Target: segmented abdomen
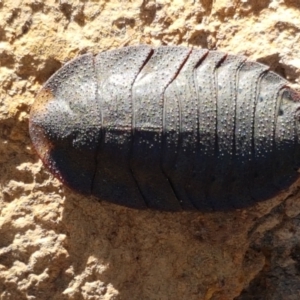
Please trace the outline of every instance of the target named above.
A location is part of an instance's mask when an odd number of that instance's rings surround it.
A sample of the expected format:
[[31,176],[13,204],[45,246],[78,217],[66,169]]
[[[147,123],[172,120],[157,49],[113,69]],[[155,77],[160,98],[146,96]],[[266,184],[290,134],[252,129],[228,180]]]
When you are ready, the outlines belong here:
[[164,210],[223,210],[244,207],[270,197],[291,183],[297,176],[295,165],[297,142],[297,133],[293,114],[298,103],[295,95],[286,85],[286,81],[261,64],[249,62],[243,57],[228,55],[214,51],[190,49],[182,47],[161,47],[153,49],[147,46],[125,48],[102,53],[94,57],[86,55],[70,63],[50,79],[42,90],[38,99],[48,98],[33,107],[31,115],[31,136],[38,152],[54,174],[70,186],[82,193],[91,194],[101,199],[137,208],[147,207]]

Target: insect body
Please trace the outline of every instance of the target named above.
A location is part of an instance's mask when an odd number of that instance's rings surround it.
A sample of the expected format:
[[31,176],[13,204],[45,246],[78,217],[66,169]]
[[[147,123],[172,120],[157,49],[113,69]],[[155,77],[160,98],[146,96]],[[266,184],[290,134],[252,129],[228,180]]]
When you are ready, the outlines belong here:
[[228,55],[214,51],[192,49],[181,47],[162,47],[136,46],[101,53],[95,57],[89,53],[77,58],[67,64],[50,78],[39,93],[31,110],[30,123],[30,135],[37,152],[53,174],[73,189],[83,194],[92,195],[104,200],[135,208],[150,208],[173,211],[186,210],[225,210],[245,207],[275,195],[298,178],[297,168],[299,164],[299,121],[298,112],[300,105],[298,94],[291,89],[286,81],[261,64],[247,61],[244,57]]

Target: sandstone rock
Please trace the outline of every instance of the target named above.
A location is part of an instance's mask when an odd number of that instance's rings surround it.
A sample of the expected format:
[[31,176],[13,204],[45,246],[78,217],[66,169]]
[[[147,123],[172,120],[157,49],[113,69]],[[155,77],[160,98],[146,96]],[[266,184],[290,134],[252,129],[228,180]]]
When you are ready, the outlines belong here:
[[299,299],[300,293],[300,203],[298,183],[274,199],[258,204],[252,208],[226,213],[163,213],[155,211],[136,211],[77,195],[62,185],[49,174],[33,150],[28,133],[28,116],[35,94],[44,82],[67,61],[80,54],[88,52],[94,53],[127,45],[146,43],[153,45],[165,44],[206,47],[236,54],[243,54],[265,63],[299,88],[299,64],[300,14],[297,0],[215,0],[182,1],[178,0],[114,0],[108,1],[8,0],[0,2],[0,182],[1,189],[0,208],[0,298],[4,300],[27,299],[87,300],[102,299],[201,299],[206,300]]

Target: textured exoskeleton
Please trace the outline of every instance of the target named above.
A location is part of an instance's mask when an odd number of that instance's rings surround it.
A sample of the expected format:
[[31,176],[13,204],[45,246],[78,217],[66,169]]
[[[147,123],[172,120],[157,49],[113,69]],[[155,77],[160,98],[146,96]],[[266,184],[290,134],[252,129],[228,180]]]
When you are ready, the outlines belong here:
[[101,53],[94,57],[91,53],[81,56],[68,63],[50,78],[39,93],[31,110],[30,123],[30,135],[37,152],[53,174],[70,187],[80,193],[95,196],[100,199],[135,208],[150,208],[173,211],[186,210],[225,210],[245,207],[273,196],[286,188],[298,178],[299,154],[299,95],[290,88],[285,80],[261,64],[247,61],[245,57],[227,55],[220,52],[179,47],[162,47],[136,46]]

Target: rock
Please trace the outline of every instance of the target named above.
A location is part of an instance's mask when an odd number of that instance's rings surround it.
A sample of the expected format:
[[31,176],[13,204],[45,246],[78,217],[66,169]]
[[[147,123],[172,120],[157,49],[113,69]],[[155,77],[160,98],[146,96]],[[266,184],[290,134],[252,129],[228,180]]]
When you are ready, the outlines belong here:
[[0,183],[1,188],[0,209],[0,298],[5,300],[26,299],[86,300],[99,299],[201,299],[206,300],[299,299],[300,284],[299,277],[300,263],[299,182],[277,197],[247,209],[224,213],[164,213],[156,211],[136,211],[77,195],[61,184],[49,174],[33,150],[28,133],[28,115],[35,95],[45,81],[66,62],[80,54],[88,52],[96,53],[123,46],[144,43],[156,46],[162,44],[206,47],[236,54],[241,54],[270,65],[271,69],[283,76],[299,88],[299,50],[300,14],[296,0],[238,1],[234,0],[166,1],[73,1],[9,0],[0,2]]

